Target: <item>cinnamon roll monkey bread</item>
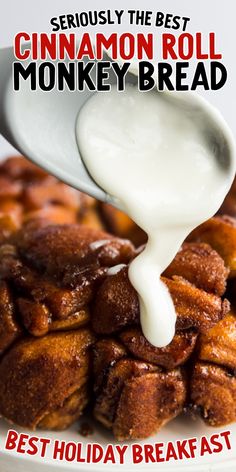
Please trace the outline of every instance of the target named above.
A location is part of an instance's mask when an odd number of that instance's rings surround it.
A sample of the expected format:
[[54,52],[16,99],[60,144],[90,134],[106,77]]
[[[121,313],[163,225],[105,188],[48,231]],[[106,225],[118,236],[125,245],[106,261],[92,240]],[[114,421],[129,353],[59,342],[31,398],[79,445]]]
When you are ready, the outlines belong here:
[[124,214],[69,187],[22,158],[16,157],[7,160],[0,165],[0,351],[0,413],[3,418],[26,428],[64,429],[79,418],[86,409],[119,440],[144,438],[158,431],[162,426],[181,413],[188,411],[201,416],[208,425],[217,426],[236,421],[236,296],[236,221],[234,217],[234,189],[224,204],[222,211],[229,209],[230,216],[216,216],[200,226],[190,235],[162,277],[172,297],[177,313],[176,331],[172,342],[164,348],[153,347],[144,337],[140,326],[138,297],[128,278],[128,265],[141,250],[146,241],[146,235]]

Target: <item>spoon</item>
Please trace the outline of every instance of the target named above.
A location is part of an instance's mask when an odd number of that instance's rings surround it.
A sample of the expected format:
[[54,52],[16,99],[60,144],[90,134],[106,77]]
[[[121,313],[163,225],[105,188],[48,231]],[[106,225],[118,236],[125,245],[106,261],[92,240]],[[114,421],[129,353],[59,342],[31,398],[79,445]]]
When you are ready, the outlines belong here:
[[[13,48],[0,49],[0,132],[17,150],[36,164],[66,183],[102,201],[122,209],[121,202],[101,189],[91,177],[85,167],[76,141],[75,130],[76,118],[81,108],[94,92],[88,90],[71,92],[67,88],[62,92],[55,90],[45,92],[39,89],[31,92],[28,81],[22,81],[20,91],[14,91],[12,81],[12,65],[15,60]],[[228,167],[231,175],[234,161],[233,152],[233,139],[229,130],[219,112],[205,100],[196,94],[190,93],[185,94],[181,93],[167,92],[172,94],[180,102],[180,106],[185,106],[207,115],[209,129],[205,130],[217,149],[216,157]],[[138,77],[133,73],[127,73],[126,78],[127,83],[137,84]],[[116,83],[116,76],[110,71],[110,83]],[[105,55],[104,60],[109,61],[109,57]],[[95,79],[95,70],[91,75]],[[26,66],[27,61],[23,61]]]
[[[29,81],[22,81],[20,91],[13,91],[12,65],[15,60],[13,48],[0,49],[0,132],[18,151],[36,164],[66,183],[92,196],[97,199],[118,206],[116,199],[105,192],[96,184],[89,174],[84,165],[76,143],[75,128],[76,118],[80,109],[93,93],[87,89],[83,92],[77,91],[70,91],[66,88],[62,93],[56,90],[46,92],[39,89],[35,91],[30,90]],[[128,74],[130,83],[136,83],[137,79],[133,75]],[[110,74],[110,81],[115,84],[115,75]],[[90,75],[95,79],[95,71]],[[23,64],[27,66],[27,60]]]

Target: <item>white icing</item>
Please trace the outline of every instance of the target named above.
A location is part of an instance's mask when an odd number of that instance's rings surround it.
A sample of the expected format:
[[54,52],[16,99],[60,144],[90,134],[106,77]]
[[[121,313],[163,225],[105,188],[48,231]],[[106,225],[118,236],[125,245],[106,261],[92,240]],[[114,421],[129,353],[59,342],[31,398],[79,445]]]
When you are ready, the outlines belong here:
[[111,242],[111,240],[109,239],[105,239],[103,240],[98,240],[91,243],[90,244],[89,246],[91,250],[96,250],[105,245]]
[[77,139],[82,157],[86,166],[96,182],[109,194],[115,197],[126,212],[148,235],[148,242],[144,251],[133,260],[129,269],[129,278],[139,295],[142,328],[145,336],[153,345],[161,347],[170,343],[175,333],[176,314],[173,302],[167,288],[160,279],[161,274],[174,258],[184,240],[192,229],[213,215],[221,204],[232,182],[236,164],[230,156],[228,131],[222,119],[203,100],[194,98],[191,94],[159,93],[154,90],[147,93],[140,93],[136,87],[129,85],[123,93],[119,93],[114,86],[109,93],[96,93],[86,103],[79,113],[76,128]]
[[109,268],[107,272],[107,275],[115,275],[127,265],[124,264],[118,264],[114,266]]

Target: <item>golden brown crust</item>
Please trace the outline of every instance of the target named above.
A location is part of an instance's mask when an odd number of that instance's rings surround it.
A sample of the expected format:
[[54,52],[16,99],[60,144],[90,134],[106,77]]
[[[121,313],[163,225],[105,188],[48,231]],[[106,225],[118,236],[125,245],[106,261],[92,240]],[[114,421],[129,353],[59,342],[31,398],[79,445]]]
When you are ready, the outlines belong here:
[[41,168],[35,165],[28,160],[20,156],[11,156],[1,163],[0,168],[0,173],[13,181],[20,181],[18,182],[26,181],[31,183],[43,179],[49,175]]
[[54,177],[49,175],[43,170],[21,157],[13,157],[0,164],[0,215],[6,215],[11,218],[18,228],[28,221],[45,221],[55,224],[69,224],[81,222],[85,226],[103,229],[103,223],[98,210],[98,203],[97,201],[59,181]]
[[53,181],[49,180],[44,186],[40,183],[32,186],[28,186],[24,191],[23,189],[22,200],[23,204],[29,211],[33,210],[37,210],[43,207],[46,207],[52,203],[56,205],[61,205],[67,208],[75,211],[79,211],[80,206],[81,202],[79,192],[73,188],[68,186],[61,182],[57,181]]
[[0,281],[0,355],[17,339],[22,335],[22,329],[18,322],[17,323],[15,309],[12,298],[9,288],[5,282]]
[[129,281],[127,273],[127,267],[125,267],[116,274],[114,275],[108,276],[98,290],[97,294],[92,307],[92,325],[95,332],[99,334],[112,334],[127,326],[139,323],[139,304],[136,292]]
[[63,333],[54,333],[38,339],[28,338],[20,341],[12,347],[10,351],[5,354],[0,364],[0,412],[6,419],[24,427],[33,428],[46,416],[57,409],[62,407],[67,399],[87,382],[89,371],[89,360],[88,349],[94,339],[89,330],[81,329],[82,330]]
[[127,352],[124,346],[123,346],[118,342],[115,339],[109,338],[98,340],[93,347],[93,385],[94,391],[96,394],[103,383],[108,373],[110,367],[116,363],[119,360],[127,356]]
[[53,224],[72,224],[77,222],[77,216],[75,212],[69,208],[59,205],[53,204],[55,205],[48,205],[44,208],[39,209],[30,211],[25,214],[23,219],[23,223],[27,223],[30,221],[47,221]]
[[161,373],[157,372],[144,375],[140,377],[133,377],[126,381],[120,397],[115,420],[113,427],[113,432],[116,438],[121,441],[133,439],[139,439],[146,438],[160,430],[162,426],[178,415],[182,411],[186,398],[186,388],[184,378],[180,370],[176,369],[167,373]]
[[[128,278],[127,268],[123,268],[116,274],[106,278],[99,289],[94,302],[92,313],[92,326],[96,333],[101,334],[111,334],[118,331],[127,326],[131,326],[139,323],[139,306],[137,294],[131,285]],[[167,286],[173,299],[177,314],[177,318],[176,329],[187,329],[193,327],[202,332],[203,332],[211,327],[224,317],[229,310],[229,304],[227,300],[222,301],[220,297],[206,292],[197,288],[193,285],[178,277],[171,280],[163,277],[162,279]]]
[[199,343],[198,350],[198,356],[200,360],[210,362],[221,365],[230,369],[236,370],[236,318],[234,313],[230,312],[225,318],[218,323],[212,328],[203,335],[200,336],[198,342]]
[[11,215],[7,214],[0,213],[0,244],[2,244],[12,235],[17,231],[18,227]]
[[213,326],[227,314],[230,308],[229,302],[225,299],[223,300],[219,297],[213,294],[208,293],[195,287],[195,286],[188,283],[183,279],[175,276],[174,280],[163,278],[163,279],[169,290],[175,306],[177,315],[176,329],[185,329],[193,327],[202,332],[204,332]]
[[6,199],[13,199],[19,196],[22,189],[22,186],[20,182],[16,182],[9,180],[9,178],[8,177],[3,175],[4,176],[0,176],[0,198],[5,200]]
[[93,352],[95,384],[94,388],[95,400],[94,414],[97,420],[113,431],[116,439],[121,440],[144,438],[156,432],[166,423],[182,411],[186,400],[186,380],[182,370],[178,369],[163,371],[159,366],[132,358],[130,353],[119,343],[110,339],[104,339],[99,341],[94,345]]
[[46,305],[37,302],[22,298],[18,298],[17,301],[18,308],[21,318],[23,324],[27,331],[31,334],[35,336],[42,336],[48,332],[49,328],[49,324],[51,319],[49,311]]
[[66,429],[73,423],[80,418],[80,417],[88,403],[88,399],[90,396],[88,385],[87,383],[83,385],[70,396],[66,399],[62,406],[49,413],[38,423],[37,427],[41,429],[48,430],[58,430],[60,431]]
[[4,222],[4,218],[5,216],[5,221],[6,223],[8,217],[11,222],[12,230],[12,232],[13,232],[17,230],[21,225],[23,220],[23,212],[22,205],[21,205],[16,201],[12,199],[4,199],[0,200],[0,214],[3,219],[2,223]]
[[120,239],[102,231],[97,230],[78,225],[52,225],[36,228],[26,227],[18,237],[16,242],[17,248],[21,256],[28,261],[29,264],[45,273],[59,277],[64,273],[68,265],[70,269],[77,266],[84,267],[94,265],[104,265],[108,267],[114,265],[128,262],[135,254],[133,245],[127,240]]
[[161,426],[177,415],[183,408],[184,403],[186,399],[186,386],[185,379],[181,371],[177,369],[166,372],[162,372],[160,368],[151,364],[130,359],[120,359],[111,364],[96,397],[94,412],[95,417],[103,424],[107,427],[112,429],[116,439],[121,440],[144,438],[158,431]]
[[47,173],[24,158],[18,157],[12,157],[0,164],[0,214],[11,216],[16,224],[18,228],[27,221],[40,221],[45,220],[54,224],[68,224],[79,223],[95,229],[105,229],[117,236],[130,239],[137,246],[146,242],[146,235],[129,217],[122,212],[106,204],[101,204],[94,199],[66,185]]
[[152,372],[159,369],[155,366],[142,362],[130,359],[122,359],[115,362],[108,370],[107,376],[105,378],[102,386],[96,398],[94,412],[95,417],[107,427],[111,428],[115,419],[119,400],[125,381],[133,377],[141,376],[145,373]]
[[226,288],[226,282],[228,275],[228,269],[225,268],[224,262],[217,252],[212,249],[208,244],[202,243],[184,243],[172,262],[166,270],[163,275],[168,278],[175,276],[181,276],[199,288],[211,293],[222,296]]
[[[43,336],[49,331],[66,331],[72,329],[77,329],[89,323],[90,316],[88,307],[84,307],[84,308],[62,317],[58,316],[59,317],[54,316],[56,312],[51,312],[45,304],[22,298],[18,298],[16,302],[21,321],[28,332],[34,336]],[[68,307],[64,312],[68,313]]]
[[87,325],[90,319],[90,315],[88,307],[84,307],[84,308],[72,314],[67,316],[66,319],[51,320],[51,322],[49,326],[49,331],[65,331],[73,329],[77,329],[85,325]]
[[193,231],[190,236],[188,240],[192,241],[208,243],[212,248],[216,250],[223,259],[227,268],[229,268],[231,277],[234,277],[236,273],[236,219],[226,216],[218,216],[208,220]]
[[190,387],[190,392],[192,407],[200,411],[203,418],[206,423],[211,426],[222,426],[236,420],[236,378],[223,368],[213,364],[209,364],[201,362],[197,362],[194,367]]
[[37,225],[31,223],[17,233],[13,237],[11,244],[0,246],[1,258],[0,277],[5,280],[11,285],[14,295],[13,300],[21,321],[27,331],[34,336],[44,336],[48,331],[64,329],[81,326],[90,319],[87,305],[93,298],[97,284],[104,278],[108,267],[113,264],[127,262],[135,253],[134,246],[128,241],[117,238],[101,231],[78,225]]
[[173,339],[169,345],[162,348],[158,348],[151,345],[146,339],[139,328],[129,328],[119,335],[121,340],[130,353],[137,358],[166,368],[167,369],[172,369],[186,362],[194,350],[197,338],[197,333],[192,330],[188,330],[176,333]]

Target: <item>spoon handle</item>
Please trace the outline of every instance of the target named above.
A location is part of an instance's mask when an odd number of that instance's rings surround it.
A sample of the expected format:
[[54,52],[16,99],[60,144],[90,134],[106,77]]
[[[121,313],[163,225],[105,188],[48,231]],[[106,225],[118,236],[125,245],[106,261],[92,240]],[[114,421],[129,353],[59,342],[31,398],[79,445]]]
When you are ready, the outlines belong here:
[[9,47],[10,48],[4,48],[0,49],[0,72],[1,70],[0,79],[0,132],[13,146],[17,148],[17,144],[14,139],[11,132],[7,118],[6,109],[6,98],[8,94],[8,90],[9,84],[11,78],[12,70],[12,64],[14,60],[13,48]]

